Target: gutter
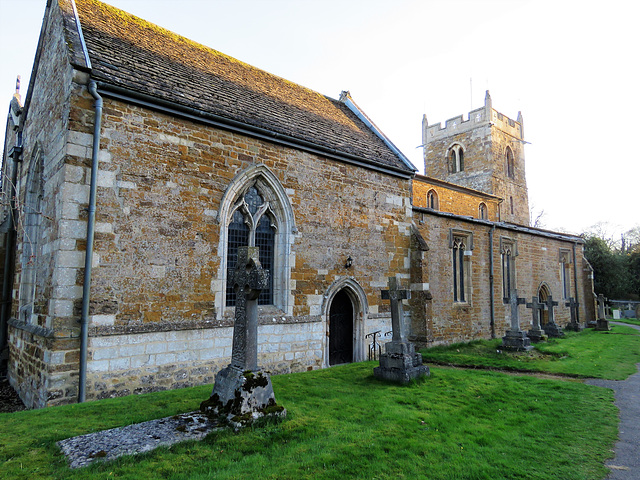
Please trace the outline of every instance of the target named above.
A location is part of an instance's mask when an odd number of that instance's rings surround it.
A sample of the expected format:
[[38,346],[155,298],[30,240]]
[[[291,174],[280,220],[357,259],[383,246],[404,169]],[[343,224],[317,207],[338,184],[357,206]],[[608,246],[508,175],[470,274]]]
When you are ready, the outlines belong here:
[[284,146],[293,148],[342,162],[405,179],[413,178],[415,167],[411,166],[410,171],[396,167],[374,163],[366,158],[344,152],[301,139],[269,130],[263,127],[255,126],[183,105],[170,100],[165,100],[122,87],[98,81],[99,92],[104,96],[147,108],[214,127],[264,140]]
[[495,331],[495,306],[494,283],[494,250],[493,246],[494,242],[494,234],[496,227],[494,223],[489,232],[489,265],[490,273],[489,277],[490,293],[490,322],[491,338],[494,339],[496,338]]
[[95,113],[92,156],[91,161],[91,174],[88,212],[84,277],[81,316],[81,337],[79,367],[79,378],[78,403],[84,402],[86,397],[86,382],[88,339],[89,307],[93,251],[95,228],[96,199],[97,185],[98,157],[100,143],[103,100],[97,91],[97,84],[92,79],[88,86],[89,93],[95,98]]
[[[575,300],[579,305],[578,288],[577,273],[576,248],[577,242],[574,242],[572,251],[573,255],[574,273],[574,284]],[[580,322],[579,308],[576,308],[576,322],[579,326]]]
[[499,228],[512,231],[527,233],[533,235],[575,243],[584,243],[583,239],[576,235],[564,234],[556,232],[529,227],[500,221],[496,222],[495,221],[478,219],[470,216],[459,215],[435,210],[424,207],[411,206],[414,212],[449,218],[470,223],[490,226],[494,225]]

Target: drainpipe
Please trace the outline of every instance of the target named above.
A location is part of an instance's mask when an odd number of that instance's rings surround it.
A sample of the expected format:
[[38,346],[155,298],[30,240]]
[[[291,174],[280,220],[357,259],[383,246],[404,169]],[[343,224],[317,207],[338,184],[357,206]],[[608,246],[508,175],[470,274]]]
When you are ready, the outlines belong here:
[[[573,252],[574,276],[574,285],[575,297],[575,301],[579,303],[578,290],[577,273],[576,250],[576,244],[574,241],[573,246]],[[580,322],[579,311],[579,306],[576,310],[576,322],[579,326]]]
[[3,277],[2,303],[0,313],[0,374],[3,375],[8,372],[8,358],[6,363],[2,359],[8,344],[8,322],[11,311],[12,301],[12,293],[14,280],[16,235],[15,222],[18,214],[16,194],[18,193],[16,188],[19,162],[21,161],[22,148],[22,132],[18,131],[18,135],[17,144],[11,150],[8,156],[13,159],[13,167],[11,175],[10,198],[10,211],[8,221],[8,229],[6,237],[5,254],[5,261]]
[[491,338],[494,339],[496,338],[495,331],[495,309],[494,286],[494,271],[493,248],[493,243],[495,227],[495,222],[491,228],[489,232],[489,263],[490,273],[489,277],[490,285],[490,318]]
[[88,211],[85,264],[81,316],[81,336],[79,368],[79,380],[78,403],[85,402],[86,392],[86,378],[87,362],[88,340],[88,322],[91,279],[93,250],[95,227],[96,196],[97,186],[98,159],[100,140],[103,98],[97,93],[97,85],[95,81],[90,81],[88,88],[89,93],[95,98],[95,113],[92,156],[91,163],[91,170],[90,191]]

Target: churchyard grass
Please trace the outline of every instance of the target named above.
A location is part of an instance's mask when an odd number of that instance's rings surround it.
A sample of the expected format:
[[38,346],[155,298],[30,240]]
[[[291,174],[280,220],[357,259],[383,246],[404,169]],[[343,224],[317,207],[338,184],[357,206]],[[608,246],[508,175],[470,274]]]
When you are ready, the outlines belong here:
[[[202,442],[190,442],[73,471],[69,469],[54,442],[67,437],[193,410],[212,390],[207,386],[1,415],[0,458],[3,479],[67,478],[72,479],[240,479],[251,478],[278,479],[335,479],[350,478],[383,479],[603,479],[608,470],[604,465],[617,436],[617,416],[612,390],[561,380],[509,375],[498,372],[433,367],[431,377],[405,386],[385,383],[373,377],[372,371],[377,362],[365,362],[316,371],[272,377],[277,400],[288,409],[288,418],[281,423],[242,431],[213,433]],[[627,336],[611,335],[618,340]]]
[[501,369],[505,370],[541,372],[586,378],[597,378],[613,380],[623,380],[637,371],[636,364],[640,362],[640,332],[630,327],[613,325],[611,332],[601,332],[590,329],[579,332],[565,332],[565,338],[555,338],[535,345],[534,351],[518,353],[505,352],[501,348],[502,339],[488,340],[481,340],[447,346],[438,346],[421,350],[425,362],[438,364]]

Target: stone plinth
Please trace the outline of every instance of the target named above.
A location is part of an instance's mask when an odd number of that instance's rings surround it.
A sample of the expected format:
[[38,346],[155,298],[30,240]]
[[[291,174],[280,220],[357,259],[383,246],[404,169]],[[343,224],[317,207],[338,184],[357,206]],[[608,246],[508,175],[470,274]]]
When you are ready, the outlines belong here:
[[374,376],[384,380],[400,383],[407,383],[414,379],[430,375],[429,367],[422,364],[422,355],[415,352],[415,348],[413,344],[409,342],[390,342],[385,345],[385,353],[380,356],[380,365],[374,368]]
[[532,329],[527,331],[527,336],[530,340],[531,342],[536,343],[542,342],[547,340],[548,338],[544,330],[540,329]]
[[543,328],[548,337],[553,338],[558,338],[564,336],[564,333],[561,327],[554,323],[549,323],[545,325],[544,324]]
[[534,347],[529,343],[531,343],[530,339],[524,331],[509,330],[503,338],[502,336],[502,349],[506,350],[517,351],[530,351]]
[[286,416],[286,410],[276,404],[275,397],[269,374],[262,371],[242,371],[236,367],[230,365],[216,375],[213,393],[209,399],[201,403],[200,410],[211,418],[225,420],[237,429],[261,419],[272,417],[278,418]]
[[598,319],[595,326],[595,330],[600,331],[610,331],[611,329],[610,325],[608,320],[604,319]]

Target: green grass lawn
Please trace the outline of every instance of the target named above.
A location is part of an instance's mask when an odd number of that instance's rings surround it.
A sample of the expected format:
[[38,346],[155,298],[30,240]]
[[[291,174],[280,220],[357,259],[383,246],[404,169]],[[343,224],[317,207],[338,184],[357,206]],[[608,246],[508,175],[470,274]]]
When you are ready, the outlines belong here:
[[289,416],[282,423],[235,433],[227,431],[212,434],[203,441],[188,443],[71,472],[54,442],[67,437],[193,410],[211,393],[208,386],[1,415],[0,460],[3,479],[119,479],[344,479],[348,478],[377,479],[603,479],[608,471],[604,465],[617,436],[617,414],[611,390],[566,381],[514,376],[490,371],[432,368],[431,378],[406,386],[383,383],[372,376],[373,361],[316,371],[272,377],[278,402],[288,408]]
[[551,339],[547,342],[536,344],[533,351],[525,353],[511,353],[501,350],[502,339],[473,341],[469,343],[433,347],[421,351],[425,362],[449,365],[468,366],[509,370],[542,372],[586,378],[586,377],[616,380],[623,380],[637,371],[636,364],[640,362],[640,332],[630,327],[622,326],[612,326],[611,332],[600,332],[590,329],[579,332],[566,332],[565,338]]

